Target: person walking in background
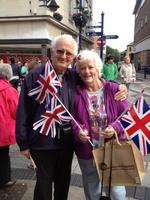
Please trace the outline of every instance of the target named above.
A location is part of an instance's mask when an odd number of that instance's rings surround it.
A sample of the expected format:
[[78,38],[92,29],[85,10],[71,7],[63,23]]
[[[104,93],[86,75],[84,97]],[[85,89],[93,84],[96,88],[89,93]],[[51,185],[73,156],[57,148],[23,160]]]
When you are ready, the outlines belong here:
[[119,73],[121,79],[121,83],[126,84],[127,88],[129,89],[130,84],[135,82],[136,78],[136,71],[134,66],[135,65],[131,63],[130,58],[129,56],[125,56],[124,59],[124,61],[121,65]]
[[9,64],[3,63],[4,64],[0,64],[0,188],[13,185],[16,181],[11,181],[11,169],[10,164],[9,149],[10,145],[11,145],[15,144],[16,140],[15,139],[15,121],[16,111],[18,100],[18,92],[13,88],[9,82],[9,80],[12,76],[13,75],[11,66]]
[[[82,80],[82,82],[78,86],[78,90],[75,96],[74,109],[74,116],[77,121],[83,128],[83,130],[80,130],[77,125],[73,123],[74,144],[75,150],[82,173],[84,190],[85,194],[86,200],[99,200],[101,191],[101,184],[99,178],[93,158],[92,152],[93,148],[89,142],[88,140],[92,141],[95,147],[94,148],[99,148],[103,143],[105,138],[110,139],[116,133],[121,141],[125,140],[126,136],[122,127],[118,120],[116,120],[126,108],[128,104],[127,100],[121,101],[117,101],[114,99],[114,95],[119,89],[119,84],[109,81],[102,79],[101,76],[102,63],[97,53],[88,50],[84,50],[77,56],[76,63],[77,69]],[[115,186],[111,188],[111,200],[125,200],[126,192],[124,186]]]
[[10,64],[12,68],[13,73],[13,77],[12,75],[10,82],[15,89],[18,89],[19,80],[20,76],[20,70],[19,66],[15,63],[15,59],[14,58],[10,58]]
[[28,71],[28,62],[25,62],[21,68],[20,71],[21,77],[25,77],[28,73],[29,69]]
[[29,72],[34,69],[34,68],[42,66],[40,64],[40,60],[39,62],[35,60],[31,60],[29,61],[28,62],[28,70]]
[[113,81],[117,80],[118,76],[118,70],[117,66],[114,62],[114,57],[110,55],[106,57],[106,62],[103,66],[102,73],[103,77],[107,80],[111,80]]
[[13,76],[18,76],[19,78],[20,75],[20,71],[19,67],[16,63],[14,58],[10,58],[10,64],[12,68],[13,74]]

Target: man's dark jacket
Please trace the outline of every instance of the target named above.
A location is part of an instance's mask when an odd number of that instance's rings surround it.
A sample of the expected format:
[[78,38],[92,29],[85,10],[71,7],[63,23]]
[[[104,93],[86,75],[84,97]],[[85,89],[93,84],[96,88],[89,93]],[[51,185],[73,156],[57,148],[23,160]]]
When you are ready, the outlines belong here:
[[[44,103],[40,104],[35,100],[35,96],[30,96],[28,95],[29,91],[38,86],[37,84],[37,80],[40,74],[44,74],[45,67],[41,65],[41,67],[36,68],[27,75],[21,89],[18,108],[17,112],[16,123],[16,139],[21,151],[28,149],[48,149],[69,148],[73,148],[73,146],[71,126],[69,122],[62,125],[56,124],[56,131],[59,136],[60,134],[60,139],[56,134],[56,138],[52,138],[50,135],[46,136],[39,133],[39,129],[35,131],[34,129],[33,131],[33,123],[37,122],[40,118],[40,117],[46,110],[46,104],[45,100]],[[63,102],[67,109],[72,113],[73,111],[73,101],[75,89],[75,81],[77,76],[75,72],[75,71],[67,69],[67,70],[63,76],[63,85],[61,89],[59,90],[58,95]]]

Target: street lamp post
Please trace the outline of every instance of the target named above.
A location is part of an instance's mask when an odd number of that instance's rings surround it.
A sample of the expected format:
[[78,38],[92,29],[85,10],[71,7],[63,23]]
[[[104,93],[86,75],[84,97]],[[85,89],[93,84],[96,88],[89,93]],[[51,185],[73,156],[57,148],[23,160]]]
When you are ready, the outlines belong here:
[[[61,21],[62,17],[60,14],[55,12],[59,7],[59,6],[56,2],[55,0],[38,0],[44,4],[38,6],[43,7],[45,7],[49,9],[49,10],[53,12],[53,16],[57,21]],[[42,58],[42,62],[45,62],[47,55],[47,49],[48,51],[47,46],[46,44],[41,44],[41,50]]]
[[102,12],[101,15],[101,21],[98,23],[101,23],[101,25],[98,25],[88,26],[88,28],[100,28],[100,31],[96,32],[98,31],[94,32],[96,31],[91,31],[86,33],[89,37],[100,36],[97,41],[97,45],[99,46],[100,52],[100,57],[103,61],[103,46],[104,46],[106,42],[104,32],[104,12]]
[[82,48],[82,33],[83,27],[85,27],[90,17],[90,15],[89,10],[88,10],[84,7],[83,6],[83,0],[80,0],[79,2],[79,6],[75,9],[79,9],[78,10],[77,12],[73,14],[72,18],[74,21],[75,25],[78,29],[78,53]]
[[102,12],[101,15],[101,39],[100,52],[100,57],[103,61],[103,51],[104,41],[103,41],[104,39],[103,35],[104,37],[104,12]]
[[[78,54],[80,50],[81,50],[82,46],[82,25],[80,25],[79,28],[78,43],[79,41],[78,48]],[[79,10],[82,14],[83,10],[83,4],[82,0],[80,0],[79,9]]]

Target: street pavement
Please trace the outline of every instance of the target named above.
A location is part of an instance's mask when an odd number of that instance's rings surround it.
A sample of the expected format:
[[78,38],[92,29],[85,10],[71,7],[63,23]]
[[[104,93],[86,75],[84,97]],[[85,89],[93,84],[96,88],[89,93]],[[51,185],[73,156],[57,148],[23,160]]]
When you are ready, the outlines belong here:
[[[22,157],[19,152],[17,145],[11,147],[10,152],[11,161],[12,175],[12,179],[18,180],[17,181],[17,183],[13,186],[12,187],[1,190],[0,191],[0,200],[32,200],[33,196],[33,192],[35,183],[35,174],[34,169],[30,168],[30,165],[31,161]],[[145,157],[145,164],[146,172],[141,186],[133,187],[128,187],[127,190],[127,199],[130,200],[136,199],[145,200],[150,200],[150,156]],[[70,187],[68,200],[85,200],[82,183],[81,171],[80,171],[76,156],[74,156],[72,167],[72,174]],[[144,96],[148,103],[150,103],[150,75],[149,77],[148,75],[146,80],[143,79],[143,74],[137,74],[137,79],[136,83],[132,84],[130,88],[129,97],[128,97],[131,102],[133,102],[137,97],[139,93],[142,89],[146,89],[144,91]]]

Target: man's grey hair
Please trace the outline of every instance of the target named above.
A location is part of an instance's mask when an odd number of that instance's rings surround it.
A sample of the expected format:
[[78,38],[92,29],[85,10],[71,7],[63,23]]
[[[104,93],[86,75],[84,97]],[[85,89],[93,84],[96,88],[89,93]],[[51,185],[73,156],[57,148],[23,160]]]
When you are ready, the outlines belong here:
[[76,59],[76,63],[77,69],[78,71],[81,66],[82,68],[82,63],[85,62],[91,61],[95,64],[95,68],[97,69],[99,73],[99,77],[101,77],[102,70],[103,64],[100,57],[99,56],[95,51],[91,50],[85,50],[81,51],[78,55]]
[[0,63],[0,75],[4,76],[7,80],[10,80],[12,78],[13,74],[11,65],[6,63]]
[[71,44],[73,49],[73,54],[76,55],[77,55],[78,50],[78,46],[76,41],[75,40],[71,35],[67,34],[63,34],[63,35],[58,36],[54,38],[54,41],[53,39],[51,45],[52,51],[55,51],[56,49],[56,47],[58,43],[63,41],[65,43]]

